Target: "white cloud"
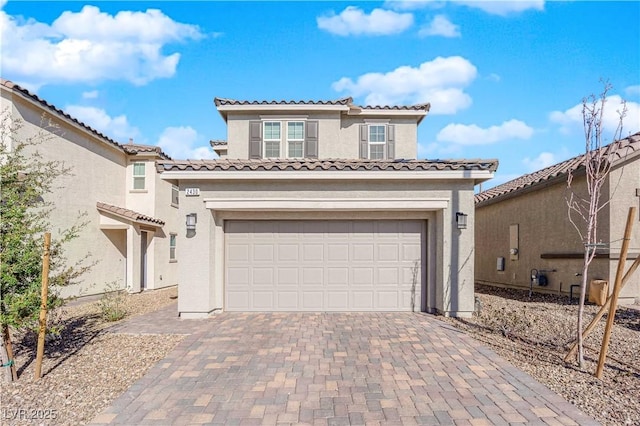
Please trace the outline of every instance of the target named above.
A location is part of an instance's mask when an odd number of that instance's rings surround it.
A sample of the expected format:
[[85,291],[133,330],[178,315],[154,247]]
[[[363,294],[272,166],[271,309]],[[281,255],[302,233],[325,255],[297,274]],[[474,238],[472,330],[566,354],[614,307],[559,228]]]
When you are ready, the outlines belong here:
[[189,126],[182,126],[178,127],[166,127],[159,138],[157,145],[170,156],[175,159],[209,159],[217,157],[212,149],[206,145],[198,144],[202,139],[195,129]]
[[345,92],[354,97],[365,97],[365,103],[369,105],[386,105],[415,104],[431,102],[431,114],[452,114],[471,105],[472,99],[463,89],[473,81],[478,73],[475,66],[465,58],[458,56],[444,58],[440,56],[431,61],[423,63],[417,67],[401,66],[392,71],[385,73],[368,73],[360,76],[354,82],[351,78],[344,77],[332,84],[332,88],[339,92]]
[[385,35],[401,33],[413,24],[413,15],[409,13],[398,13],[393,11],[381,9],[375,9],[368,15],[360,8],[353,6],[349,6],[338,15],[332,12],[331,14],[318,17],[317,22],[319,28],[340,36],[357,35]]
[[0,10],[0,27],[3,49],[1,63],[5,76],[11,75],[15,81],[28,82],[32,87],[52,83],[95,82],[106,80],[125,80],[137,85],[143,85],[154,79],[174,76],[180,56],[179,52],[165,55],[162,51],[166,44],[204,37],[197,26],[176,22],[155,8],[142,12],[121,11],[114,15],[102,12],[97,7],[87,5],[79,12],[63,12],[51,25],[8,15]]
[[452,38],[457,37],[461,37],[460,31],[458,26],[449,21],[447,17],[443,15],[436,15],[432,21],[427,25],[420,29],[419,36],[440,36]]
[[559,162],[555,154],[548,152],[542,152],[535,158],[531,159],[527,157],[522,160],[523,163],[527,168],[529,172],[532,172],[540,170],[555,164]]
[[503,123],[498,126],[491,126],[488,128],[482,128],[476,125],[450,124],[445,127],[437,134],[436,139],[441,142],[450,142],[462,145],[484,145],[512,139],[529,139],[535,131],[525,123],[519,120],[512,119]]
[[529,10],[544,10],[545,0],[490,0],[486,1],[474,0],[454,0],[447,2],[436,0],[407,0],[401,1],[387,0],[383,6],[397,10],[416,10],[426,8],[441,8],[445,7],[447,3],[457,4],[482,10],[487,13],[495,15],[504,16],[520,13]]
[[[582,102],[564,111],[553,111],[549,117],[551,121],[560,125],[560,131],[565,134],[571,134],[583,131],[583,118],[582,114],[583,108]],[[618,111],[621,111],[623,99],[618,95],[612,95],[607,98],[604,109],[603,116],[603,130],[607,133],[606,137],[613,136],[619,122],[619,116]],[[640,103],[626,101],[627,111],[623,121],[623,130],[622,137],[626,136],[629,132],[634,133],[640,130]]]
[[109,116],[105,110],[93,107],[70,105],[64,108],[65,112],[80,121],[111,138],[121,143],[126,143],[131,138],[135,140],[139,137],[140,133],[136,127],[131,125],[125,115],[121,115],[114,117]]
[[625,94],[628,96],[636,96],[640,95],[640,85],[632,85],[634,86],[629,86],[625,88]]
[[494,82],[500,82],[501,80],[501,76],[495,73],[492,73],[487,76],[487,80]]
[[545,0],[534,0],[530,1],[524,0],[518,0],[496,1],[495,0],[483,1],[471,0],[473,1],[459,1],[460,4],[473,8],[480,9],[487,13],[495,15],[504,16],[520,13],[529,10],[536,10],[540,11],[544,10]]
[[99,96],[99,92],[96,90],[92,90],[94,91],[87,91],[82,93],[82,98],[87,99],[94,99],[98,97]]

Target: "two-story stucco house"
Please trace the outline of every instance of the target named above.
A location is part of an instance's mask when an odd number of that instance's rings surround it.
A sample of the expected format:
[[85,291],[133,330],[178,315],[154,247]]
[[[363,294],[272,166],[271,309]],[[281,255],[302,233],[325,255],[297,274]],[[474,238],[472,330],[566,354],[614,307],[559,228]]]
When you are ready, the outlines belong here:
[[[18,125],[15,140],[25,141],[30,138],[42,141],[36,148],[44,160],[62,162],[72,170],[70,175],[61,177],[53,184],[53,192],[46,197],[54,203],[54,211],[49,219],[52,235],[77,223],[80,213],[87,214],[80,220],[88,222],[77,238],[65,245],[69,266],[90,254],[84,265],[95,263],[77,282],[63,289],[61,293],[62,297],[98,294],[111,287],[124,288],[134,292],[146,289],[155,289],[177,284],[176,237],[183,227],[178,225],[178,188],[158,176],[155,165],[156,161],[170,159],[158,147],[117,143],[18,85],[3,79],[0,84],[1,94],[0,112],[8,118],[4,123]],[[11,149],[9,137],[4,143]]]
[[[568,172],[573,174],[572,190],[582,198],[588,198],[583,154],[476,194],[476,281],[492,285],[528,289],[539,292],[572,294],[571,286],[582,282],[575,274],[582,271],[584,251],[581,238],[569,219],[566,199],[568,195],[567,182]],[[615,280],[629,208],[638,205],[640,194],[640,132],[611,143],[616,150],[612,158],[611,170],[602,189],[603,204],[598,217],[598,239],[602,244],[590,266],[589,281],[596,279],[608,281],[611,292]],[[635,214],[625,271],[640,254],[640,213]],[[640,276],[636,271],[619,295],[621,303],[632,303],[640,298]],[[574,298],[580,290],[574,286]],[[576,223],[584,225],[576,216]],[[543,281],[535,276],[544,275]]]
[[241,101],[215,98],[215,105],[228,127],[228,140],[211,142],[222,159],[201,161],[158,160],[157,167],[162,179],[179,187],[181,221],[186,224],[178,233],[179,261],[179,313],[184,318],[203,317],[217,310],[234,311],[423,311],[455,316],[470,316],[474,309],[474,186],[491,178],[498,165],[496,160],[417,160],[417,128],[429,111],[429,105],[403,106],[356,106],[350,98],[333,101]]

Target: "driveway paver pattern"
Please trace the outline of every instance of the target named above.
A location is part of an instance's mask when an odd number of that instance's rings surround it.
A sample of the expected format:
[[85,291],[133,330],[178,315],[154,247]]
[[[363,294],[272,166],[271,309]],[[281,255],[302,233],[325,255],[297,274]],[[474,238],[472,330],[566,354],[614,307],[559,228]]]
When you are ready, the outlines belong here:
[[145,332],[144,325],[164,332],[194,330],[169,354],[93,420],[93,424],[177,425],[196,424],[263,425],[290,424],[329,425],[502,425],[523,424],[546,425],[600,425],[571,404],[501,358],[489,349],[458,330],[430,315],[417,313],[222,313],[205,320],[181,320],[168,315],[150,321],[139,318],[114,330],[118,332]]

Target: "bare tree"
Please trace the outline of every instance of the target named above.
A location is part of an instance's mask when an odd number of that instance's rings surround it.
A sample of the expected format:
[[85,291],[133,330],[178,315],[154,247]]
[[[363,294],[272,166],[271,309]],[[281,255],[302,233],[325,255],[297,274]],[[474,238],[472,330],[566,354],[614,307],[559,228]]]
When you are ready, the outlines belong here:
[[582,335],[584,306],[589,267],[596,254],[597,250],[602,244],[598,240],[597,232],[599,212],[609,204],[610,199],[606,193],[603,198],[602,186],[607,182],[615,156],[619,148],[619,144],[613,142],[621,139],[623,123],[627,110],[625,100],[617,111],[618,117],[617,127],[612,136],[611,143],[607,145],[604,137],[605,115],[605,108],[608,93],[613,89],[609,81],[603,81],[603,90],[599,96],[592,95],[582,100],[582,110],[585,144],[585,153],[583,161],[580,166],[584,166],[587,195],[578,195],[572,187],[575,172],[582,168],[574,169],[568,173],[567,185],[568,189],[567,202],[569,219],[579,234],[584,248],[582,279],[577,322],[577,341],[578,345],[577,360],[580,368],[584,368],[584,352]]

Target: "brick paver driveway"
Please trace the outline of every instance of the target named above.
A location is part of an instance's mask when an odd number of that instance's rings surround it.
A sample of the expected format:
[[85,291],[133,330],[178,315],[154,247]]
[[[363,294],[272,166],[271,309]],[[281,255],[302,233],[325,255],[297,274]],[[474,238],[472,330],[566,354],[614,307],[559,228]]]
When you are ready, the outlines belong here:
[[94,419],[94,424],[274,424],[356,425],[361,424],[490,425],[513,424],[598,425],[569,403],[474,340],[430,315],[405,313],[333,313],[313,314],[291,313],[254,314],[225,313],[202,321],[173,319],[148,322],[167,332],[172,326],[177,330],[195,329],[170,355],[156,365],[108,408]]

